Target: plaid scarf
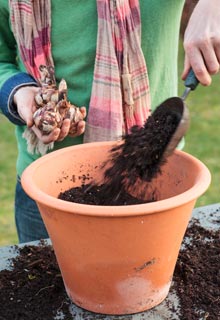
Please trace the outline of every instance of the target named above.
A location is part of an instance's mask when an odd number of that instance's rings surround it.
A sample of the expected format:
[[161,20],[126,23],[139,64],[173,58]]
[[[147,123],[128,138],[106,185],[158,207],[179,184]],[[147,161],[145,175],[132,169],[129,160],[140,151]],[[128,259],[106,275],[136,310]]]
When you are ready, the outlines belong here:
[[[150,113],[150,102],[149,85],[145,60],[141,48],[141,26],[139,0],[97,0],[98,22],[98,29],[95,64],[92,89],[85,133],[84,138],[84,142],[94,141],[115,140],[121,138],[123,134],[128,133],[133,124],[142,126]],[[21,58],[29,74],[40,84],[39,65],[54,66],[51,50],[51,41],[50,37],[51,25],[51,7],[50,0],[9,0],[11,22],[13,31],[18,47]]]

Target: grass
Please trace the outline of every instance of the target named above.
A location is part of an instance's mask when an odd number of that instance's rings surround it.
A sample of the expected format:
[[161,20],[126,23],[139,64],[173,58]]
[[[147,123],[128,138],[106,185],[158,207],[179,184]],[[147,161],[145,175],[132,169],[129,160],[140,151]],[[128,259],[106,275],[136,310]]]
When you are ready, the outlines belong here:
[[7,120],[1,113],[0,115],[0,151],[1,149],[0,156],[0,246],[5,245],[17,243],[17,238],[14,221],[14,192],[16,177],[16,172],[15,168],[17,151],[15,138],[14,133],[14,126],[10,123]]
[[[185,151],[193,155],[202,161],[210,170],[212,178],[211,185],[204,195],[198,199],[196,206],[201,206],[219,202],[220,186],[219,182],[220,178],[220,164],[219,160],[220,152],[220,129],[219,125],[220,105],[220,74],[213,76],[211,86],[207,87],[200,85],[199,84],[195,91],[191,92],[187,99],[186,103],[190,112],[190,127],[185,138],[186,141],[184,151]],[[183,51],[180,47],[179,70],[182,70]],[[179,88],[179,94],[181,95],[184,90],[184,85],[182,81],[180,81]]]
[[[187,100],[187,104],[190,110],[191,122],[190,128],[186,136],[185,151],[195,156],[207,165],[211,172],[212,178],[211,184],[207,192],[198,199],[196,206],[201,206],[219,202],[219,197],[220,163],[219,159],[220,155],[220,129],[219,125],[220,117],[220,78],[218,74],[217,76],[213,77],[213,84],[209,87],[203,87],[199,85],[195,92],[191,92]],[[15,167],[17,151],[14,133],[14,126],[7,121],[7,119],[0,114],[0,148],[1,152],[0,157],[0,246],[13,244],[17,243],[17,238],[14,221],[14,210],[13,206],[14,196],[14,189],[16,177],[16,172]],[[180,47],[179,70],[182,70],[183,52]],[[179,94],[183,94],[184,86],[180,80],[179,90]]]

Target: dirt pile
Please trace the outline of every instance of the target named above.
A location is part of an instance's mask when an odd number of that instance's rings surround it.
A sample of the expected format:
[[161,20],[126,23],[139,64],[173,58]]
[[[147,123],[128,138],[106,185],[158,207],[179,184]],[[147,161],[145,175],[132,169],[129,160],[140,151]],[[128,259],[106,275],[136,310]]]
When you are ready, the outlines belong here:
[[[12,270],[2,270],[0,273],[0,299],[1,303],[0,314],[0,320],[51,320],[55,315],[64,314],[63,320],[68,320],[72,319],[68,306],[70,302],[66,294],[61,276],[52,247],[43,243],[39,246],[26,246],[19,249],[19,254],[16,258],[12,260]],[[187,230],[184,240],[184,245],[179,255],[174,274],[171,291],[175,290],[180,301],[180,320],[196,320],[201,319],[216,320],[220,319],[220,272],[219,268],[220,264],[220,231],[211,231],[203,228],[195,222]]]

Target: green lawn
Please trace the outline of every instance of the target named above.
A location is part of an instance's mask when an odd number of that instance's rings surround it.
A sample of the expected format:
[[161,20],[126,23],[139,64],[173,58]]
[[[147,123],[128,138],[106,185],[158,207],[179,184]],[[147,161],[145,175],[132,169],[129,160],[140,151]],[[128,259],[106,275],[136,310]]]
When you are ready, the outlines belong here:
[[[213,76],[211,87],[204,87],[199,84],[195,91],[192,91],[188,97],[186,103],[190,112],[190,127],[185,138],[186,142],[184,150],[197,157],[205,164],[206,164],[210,171],[212,176],[212,181],[210,186],[206,193],[198,199],[196,206],[208,205],[208,204],[220,202],[220,186],[219,182],[220,178],[220,163],[219,159],[220,155],[220,128],[219,124],[220,118],[220,74]],[[181,48],[180,49],[179,70],[182,71],[183,52]],[[180,79],[179,90],[180,96],[184,90],[183,82]]]
[[16,179],[16,172],[15,168],[16,156],[17,152],[15,139],[14,132],[14,126],[7,121],[7,119],[0,114],[0,178],[0,246],[5,245],[17,243],[17,237],[14,222],[14,203],[13,203],[15,183]]
[[219,77],[214,77],[212,87],[205,88],[200,87],[195,92],[191,93],[191,97],[187,101],[191,116],[191,125],[186,137],[186,141],[185,150],[198,158],[205,163],[210,170],[212,177],[212,181],[210,186],[206,193],[198,200],[197,205],[205,205],[213,203],[220,202],[219,194],[220,164],[219,160],[220,152],[220,134],[219,136],[220,129],[219,125],[220,105],[220,98]]
[[[199,85],[196,91],[190,93],[190,95],[187,99],[187,104],[189,108],[191,117],[191,123],[190,128],[186,136],[186,141],[185,150],[198,158],[206,164],[210,170],[212,175],[212,182],[210,187],[206,193],[198,200],[196,206],[206,205],[219,202],[219,197],[220,163],[219,159],[220,155],[220,128],[219,124],[220,118],[220,76],[218,75],[213,78],[213,84],[209,87],[203,87]],[[14,188],[16,177],[15,165],[17,152],[14,134],[14,127],[0,114],[0,191],[0,246],[17,243],[17,239],[14,222],[13,209]],[[181,72],[182,69],[182,48],[180,51],[179,68]],[[180,79],[179,93],[182,94],[184,87]]]

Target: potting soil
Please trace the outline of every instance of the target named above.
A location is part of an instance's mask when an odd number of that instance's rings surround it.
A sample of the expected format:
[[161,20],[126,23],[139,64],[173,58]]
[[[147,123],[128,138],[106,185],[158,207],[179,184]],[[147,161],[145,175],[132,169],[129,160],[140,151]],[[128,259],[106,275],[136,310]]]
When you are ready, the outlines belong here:
[[86,186],[83,183],[81,187],[72,188],[59,194],[59,199],[86,204],[101,205],[124,205],[137,204],[155,201],[157,200],[155,194],[151,194],[148,199],[143,199],[140,194],[137,199],[128,194],[129,188],[133,186],[138,180],[150,183],[151,180],[161,173],[161,166],[166,163],[166,158],[164,153],[173,135],[176,130],[181,119],[180,111],[176,109],[175,103],[177,103],[173,97],[170,108],[164,107],[162,103],[153,114],[149,116],[143,127],[135,126],[131,127],[131,133],[124,136],[121,143],[111,149],[107,164],[110,164],[109,168],[105,170],[104,175],[103,183],[98,185],[94,182]]
[[116,205],[114,206],[123,205],[129,205],[138,204],[156,201],[156,196],[152,193],[150,198],[146,200],[141,199],[134,197],[125,190],[123,186],[121,186],[120,191],[113,196],[109,196],[108,189],[109,184],[94,185],[96,184],[83,184],[79,187],[74,187],[67,190],[59,194],[58,198],[66,201],[78,203],[83,204],[98,205],[102,206],[103,205],[109,205],[107,206]]
[[[19,255],[11,261],[11,270],[4,270],[0,272],[0,320],[52,320],[57,315],[62,314],[61,319],[66,320],[74,319],[69,310],[70,301],[66,294],[59,268],[52,247],[43,243],[38,246],[25,246],[19,249]],[[178,315],[180,320],[196,320],[201,319],[216,320],[220,320],[220,248],[219,244],[220,238],[220,230],[212,231],[204,229],[195,221],[187,230],[184,240],[184,245],[179,255],[174,274],[172,286],[170,292],[175,291],[180,301],[180,308]],[[169,304],[169,308],[172,312],[173,306]]]

